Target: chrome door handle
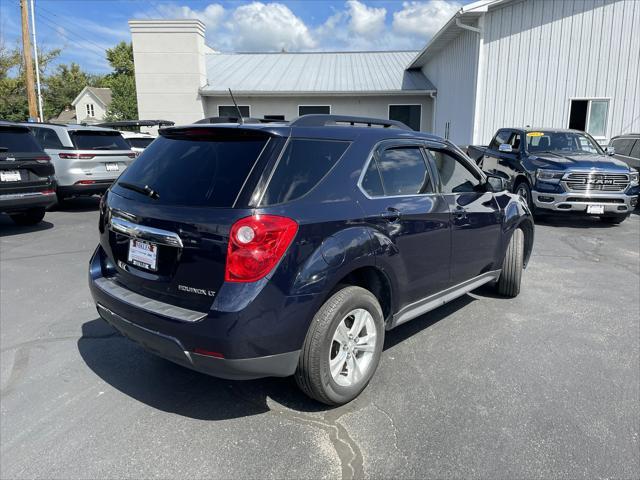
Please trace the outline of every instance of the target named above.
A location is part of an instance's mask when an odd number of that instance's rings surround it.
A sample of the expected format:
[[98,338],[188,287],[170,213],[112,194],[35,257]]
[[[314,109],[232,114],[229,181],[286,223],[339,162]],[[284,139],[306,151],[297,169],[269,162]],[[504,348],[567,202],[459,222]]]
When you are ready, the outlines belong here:
[[396,222],[400,219],[401,215],[400,211],[397,209],[392,207],[388,207],[385,212],[381,213],[381,217],[382,217],[391,223]]

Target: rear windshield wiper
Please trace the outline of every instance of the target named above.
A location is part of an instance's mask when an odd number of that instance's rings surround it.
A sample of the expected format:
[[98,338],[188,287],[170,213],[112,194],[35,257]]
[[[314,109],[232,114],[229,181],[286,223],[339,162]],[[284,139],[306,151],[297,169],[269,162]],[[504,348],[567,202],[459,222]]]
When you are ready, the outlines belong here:
[[117,185],[123,188],[125,188],[142,194],[148,196],[153,199],[159,199],[159,193],[154,190],[147,185],[141,186],[134,184],[126,182],[118,182]]

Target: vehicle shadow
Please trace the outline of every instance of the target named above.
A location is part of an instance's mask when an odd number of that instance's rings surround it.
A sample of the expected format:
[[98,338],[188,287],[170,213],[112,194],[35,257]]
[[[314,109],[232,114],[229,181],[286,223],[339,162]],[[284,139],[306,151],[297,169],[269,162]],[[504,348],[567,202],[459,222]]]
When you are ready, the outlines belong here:
[[95,211],[99,210],[100,196],[92,196],[90,197],[79,197],[66,199],[62,202],[54,205],[49,208],[48,211],[55,212],[84,212]]
[[53,228],[54,224],[46,220],[46,219],[35,225],[29,226],[20,226],[15,224],[7,214],[0,214],[0,238],[29,233],[47,230]]
[[[219,379],[193,371],[147,352],[138,345],[122,336],[102,319],[97,318],[82,324],[82,336],[77,343],[79,353],[88,367],[103,380],[121,392],[153,408],[195,419],[214,421],[261,414],[271,410],[267,398],[284,407],[300,412],[322,412],[334,409],[310,399],[298,389],[293,378],[269,378],[245,381],[234,381]],[[466,295],[436,310],[387,332],[384,346],[385,350],[391,349],[408,338],[428,328],[454,312],[474,301],[471,296]]]
[[578,215],[545,215],[543,216],[536,216],[535,221],[536,226],[545,226],[569,228],[579,229],[596,228],[608,229],[617,227],[619,225],[612,224],[608,224],[602,221],[597,217],[593,217]]

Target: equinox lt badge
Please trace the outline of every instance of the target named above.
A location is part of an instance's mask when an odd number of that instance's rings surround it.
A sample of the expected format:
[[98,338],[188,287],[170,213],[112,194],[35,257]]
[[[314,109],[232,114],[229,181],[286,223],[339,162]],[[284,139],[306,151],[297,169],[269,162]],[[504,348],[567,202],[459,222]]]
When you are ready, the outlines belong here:
[[177,288],[181,291],[203,295],[211,297],[214,297],[216,292],[212,290],[201,289],[188,286],[182,285],[179,284]]

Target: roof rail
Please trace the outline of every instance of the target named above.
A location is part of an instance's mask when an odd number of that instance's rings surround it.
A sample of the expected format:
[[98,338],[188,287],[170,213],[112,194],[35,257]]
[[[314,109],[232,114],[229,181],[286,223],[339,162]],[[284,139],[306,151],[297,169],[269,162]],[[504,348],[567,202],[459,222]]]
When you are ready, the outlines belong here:
[[291,126],[302,127],[332,126],[344,124],[353,126],[360,125],[365,125],[369,127],[374,126],[381,126],[384,128],[391,128],[393,127],[413,131],[410,127],[403,123],[398,121],[364,117],[323,114],[309,114],[297,118],[290,123]]

